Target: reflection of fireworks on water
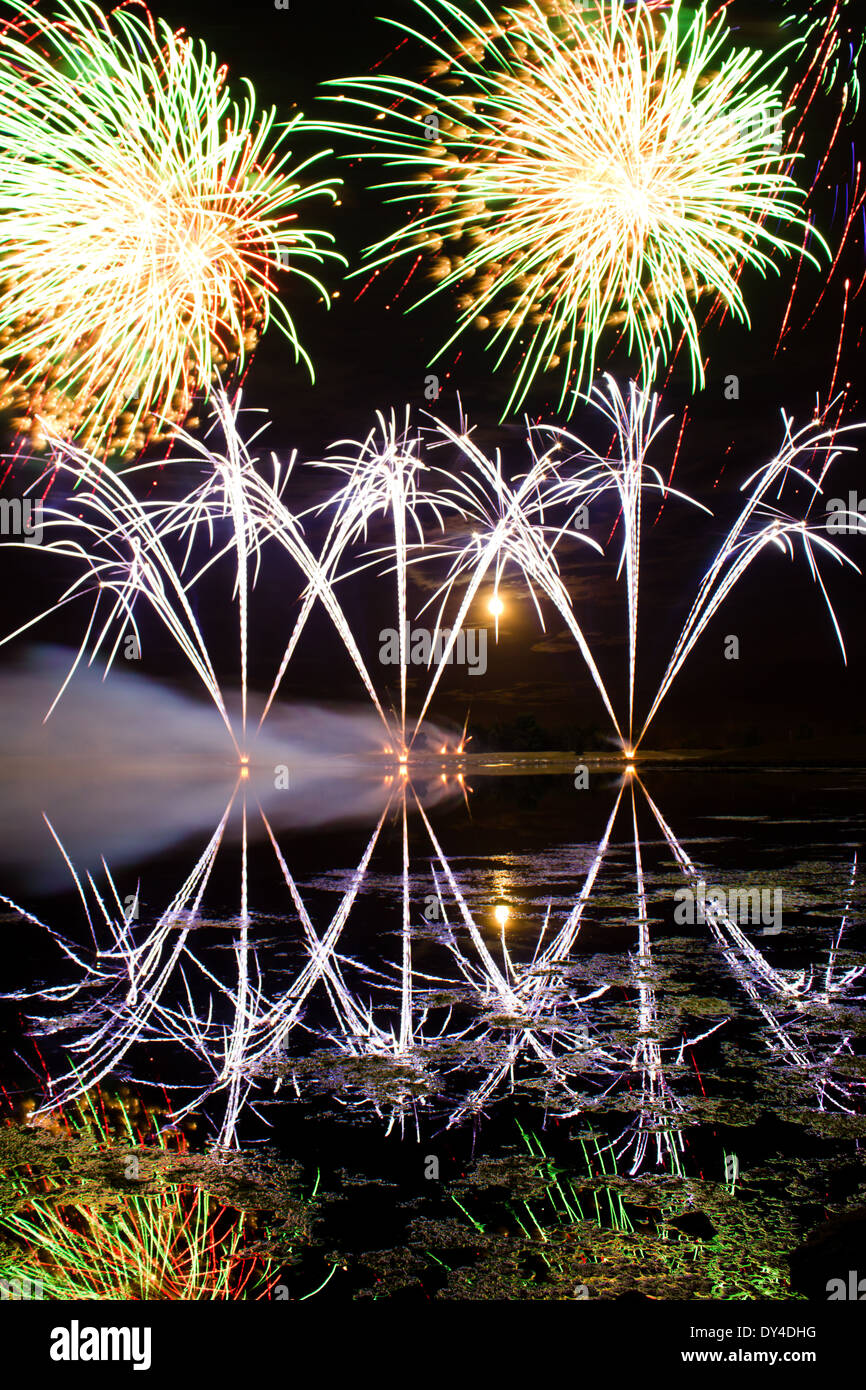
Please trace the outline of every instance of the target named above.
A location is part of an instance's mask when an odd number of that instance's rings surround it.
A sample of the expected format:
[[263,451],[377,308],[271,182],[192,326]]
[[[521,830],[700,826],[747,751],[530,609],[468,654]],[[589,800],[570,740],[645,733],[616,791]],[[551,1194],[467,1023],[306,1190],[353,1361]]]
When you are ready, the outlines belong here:
[[[574,1118],[605,1106],[631,1115],[611,1150],[636,1173],[652,1153],[655,1163],[681,1173],[690,1102],[681,1092],[693,1048],[729,1023],[727,1017],[695,1031],[663,988],[667,966],[652,943],[638,806],[646,805],[689,889],[697,894],[703,875],[635,773],[625,775],[600,840],[585,862],[581,885],[558,925],[550,905],[531,932],[514,936],[513,913],[502,921],[485,881],[451,864],[426,808],[427,790],[402,780],[392,789],[355,869],[338,879],[335,910],[318,926],[266,817],[262,820],[299,928],[300,966],[272,939],[257,944],[249,895],[247,811],[243,801],[239,914],[232,922],[233,979],[223,950],[208,958],[205,893],[226,833],[232,802],[181,890],[154,923],[139,923],[108,874],[107,894],[70,867],[92,934],[92,949],[55,932],[7,898],[1,900],[47,934],[64,955],[71,978],[37,994],[50,1013],[32,1021],[36,1032],[66,1039],[75,1066],[52,1073],[42,1114],[69,1104],[96,1083],[134,1067],[144,1045],[149,1067],[155,1047],[179,1048],[210,1081],[181,1083],[192,1099],[174,1109],[175,1120],[203,1109],[215,1119],[220,1144],[235,1144],[246,1112],[264,1121],[269,1090],[324,1085],[361,1114],[371,1109],[393,1125],[426,1120],[454,1127],[481,1116],[525,1077],[541,1092],[551,1113]],[[837,1063],[852,1053],[849,1014],[866,967],[840,963],[856,882],[855,855],[844,911],[822,969],[780,969],[728,905],[707,898],[706,927],[749,1011],[761,1024],[763,1045],[796,1085],[807,1085],[819,1109],[856,1113],[858,1089]],[[581,936],[593,921],[606,864],[615,860],[614,831],[625,819],[634,859],[631,924],[637,949],[620,968],[593,969]],[[389,884],[399,924],[399,960],[352,944],[350,934],[370,892],[380,904],[383,882],[373,880],[373,860],[391,811],[398,817],[400,868]],[[632,1021],[623,1032],[620,1000],[628,999]],[[27,989],[11,996],[22,1002],[34,995]],[[424,863],[421,886],[412,867]]]
[[[4,1280],[39,1280],[42,1297],[58,1300],[230,1300],[268,1297],[271,1258],[244,1253],[251,1223],[239,1212],[229,1209],[198,1186],[177,1180],[177,1168],[183,1164],[186,1147],[182,1134],[156,1129],[146,1137],[141,1131],[141,1109],[138,1105],[138,1122],[133,1122],[129,1107],[111,1102],[111,1097],[86,1093],[52,1118],[56,1132],[70,1141],[72,1153],[80,1159],[81,1150],[116,1154],[119,1179],[126,1179],[110,1199],[95,1197],[88,1179],[44,1163],[44,1171],[21,1162],[4,1176],[14,1195],[0,1219],[0,1229],[21,1253],[6,1252],[1,1264]],[[176,1174],[166,1183],[161,1168],[171,1159]],[[70,1162],[58,1143],[51,1156]]]
[[45,426],[96,451],[132,455],[171,422],[188,416],[195,396],[235,362],[240,369],[272,317],[281,325],[299,359],[307,360],[290,315],[275,295],[275,277],[281,266],[311,283],[326,302],[329,295],[308,268],[334,256],[326,233],[305,229],[296,222],[300,205],[321,192],[333,196],[333,181],[301,182],[312,159],[292,170],[287,142],[305,129],[300,116],[278,128],[273,110],[259,113],[249,84],[240,102],[232,101],[216,58],[202,45],[173,32],[165,23],[117,9],[108,20],[91,0],[63,0],[56,20],[27,5],[0,32],[0,66],[4,94],[0,122],[3,159],[0,171],[0,348],[6,376],[3,404],[36,443]]
[[459,320],[451,342],[472,324],[490,334],[499,366],[507,356],[520,359],[506,410],[523,401],[536,376],[549,369],[560,373],[559,405],[573,408],[593,375],[601,332],[608,323],[620,324],[648,385],[658,354],[667,357],[686,344],[695,384],[705,380],[694,301],[703,295],[749,322],[737,275],[743,263],[768,271],[774,255],[800,249],[784,231],[804,228],[799,195],[777,143],[776,125],[781,113],[780,85],[758,53],[731,47],[723,15],[710,22],[702,6],[687,25],[678,3],[657,12],[619,0],[605,7],[524,4],[494,21],[486,8],[433,0],[421,7],[441,32],[421,38],[433,54],[433,82],[374,76],[338,82],[342,99],[369,113],[368,124],[349,127],[394,174],[395,201],[423,207],[400,231],[369,250],[375,267],[407,254],[432,253],[435,294],[456,292]]
[[[560,1114],[583,1113],[586,1075],[607,1095],[637,1071],[641,1079],[639,1115],[616,1143],[617,1159],[629,1152],[635,1172],[653,1145],[656,1161],[678,1169],[683,1108],[670,1079],[689,1048],[707,1034],[665,1042],[647,921],[645,881],[635,799],[639,779],[630,767],[573,909],[553,931],[548,917],[530,960],[517,959],[509,937],[510,915],[495,915],[500,945],[490,945],[485,919],[455,873],[404,763],[362,857],[324,931],[316,925],[268,821],[262,820],[301,929],[306,962],[276,989],[266,986],[248,902],[246,765],[224,816],[185,883],[154,924],[141,927],[111,881],[108,895],[72,873],[98,945],[95,956],[51,932],[77,979],[39,993],[55,1009],[74,1001],[74,1069],[54,1078],[49,1105],[65,1104],[124,1065],[137,1044],[168,1043],[187,1052],[212,1078],[180,1112],[224,1098],[219,1140],[234,1143],[244,1110],[257,1111],[266,1078],[291,1076],[284,1059],[295,1031],[313,1029],[339,1066],[364,1068],[373,1060],[382,1084],[362,1089],[362,1100],[401,1124],[462,1069],[453,1045],[469,1043],[485,1074],[449,1108],[450,1126],[482,1113],[520,1067],[537,1070]],[[610,382],[594,403],[617,437],[606,457],[564,430],[545,427],[552,442],[540,452],[544,430],[529,430],[530,469],[514,483],[478,448],[464,419],[456,431],[436,420],[422,435],[382,420],[380,435],[343,448],[336,462],[344,477],[321,557],[314,556],[281,496],[294,461],[266,482],[238,431],[236,410],[220,398],[224,450],[187,439],[204,470],[204,483],[179,503],[138,502],[126,478],[61,445],[53,463],[81,481],[76,518],[61,506],[45,525],[72,528],[56,552],[83,562],[83,574],[61,602],[96,583],[96,604],[82,649],[108,642],[113,619],[129,620],[136,596],[154,607],[219,704],[219,688],[187,592],[222,554],[231,557],[240,597],[251,587],[265,544],[274,540],[307,578],[304,612],[320,598],[350,651],[355,641],[334,593],[342,577],[384,560],[405,603],[410,550],[444,550],[452,568],[437,593],[439,631],[447,602],[462,584],[456,632],[491,574],[495,593],[507,563],[565,616],[572,608],[555,553],[558,541],[575,529],[576,510],[611,493],[623,514],[621,566],[629,588],[630,682],[634,676],[643,490],[669,491],[646,457],[658,432],[657,399],[633,386],[627,398]],[[717,606],[768,545],[790,556],[799,544],[826,600],[815,557],[823,551],[842,564],[846,558],[823,535],[825,527],[787,516],[774,504],[788,477],[817,498],[843,433],[816,423],[796,433],[787,418],[784,447],[745,484],[746,502],[701,583],[638,741]],[[801,1001],[809,996],[825,1009],[849,994],[863,970],[836,972],[841,930],[833,945],[822,987],[777,969],[730,915],[719,909],[706,920],[726,964],[763,1020],[772,1054],[814,1086],[818,1105],[849,1109],[850,1094],[833,1073],[833,1057],[850,1047],[841,1023],[830,1052],[811,1038]],[[611,985],[590,979],[576,987],[570,965],[627,787],[631,792],[639,950],[633,971],[638,1027],[633,1048],[605,1037],[594,1012]],[[340,947],[363,887],[390,806],[400,816],[400,962],[368,967]],[[233,952],[235,979],[228,983],[204,961],[191,933],[201,924],[204,897],[235,800],[243,804],[241,895]],[[411,876],[410,810],[417,812],[435,888],[437,938],[448,970],[418,965]],[[453,1022],[440,1001],[454,974],[482,1016]],[[648,795],[645,799],[684,877],[693,884],[699,872]],[[355,555],[375,515],[385,513],[398,540]],[[419,520],[422,501],[439,523],[458,519],[439,547],[427,547]],[[210,535],[212,549],[190,578],[182,578],[197,531]],[[425,464],[421,444],[455,451],[460,471]],[[332,1023],[308,1022],[313,997],[326,1000]],[[179,537],[188,557],[174,564],[166,546]],[[219,520],[230,520],[229,539],[213,545]],[[410,548],[408,521],[419,539]]]

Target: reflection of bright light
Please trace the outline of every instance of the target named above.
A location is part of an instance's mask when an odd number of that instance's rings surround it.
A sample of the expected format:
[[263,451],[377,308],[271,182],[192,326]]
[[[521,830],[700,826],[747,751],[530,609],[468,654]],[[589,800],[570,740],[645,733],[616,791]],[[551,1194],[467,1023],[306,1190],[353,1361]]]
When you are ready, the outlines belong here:
[[500,927],[504,927],[510,916],[510,911],[507,905],[503,904],[498,904],[494,909],[494,917],[497,923]]
[[503,601],[498,595],[494,595],[489,601],[488,606],[488,610],[493,616],[498,617],[504,613],[505,606]]

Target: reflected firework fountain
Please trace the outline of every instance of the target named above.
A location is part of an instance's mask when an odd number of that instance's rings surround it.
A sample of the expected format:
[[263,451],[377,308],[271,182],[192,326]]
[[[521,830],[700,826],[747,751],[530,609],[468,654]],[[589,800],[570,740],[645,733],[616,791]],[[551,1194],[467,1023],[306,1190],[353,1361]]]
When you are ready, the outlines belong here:
[[[635,1175],[648,1163],[682,1174],[685,1134],[696,1115],[687,1098],[685,1054],[730,1023],[735,1004],[708,1026],[686,1031],[676,998],[664,990],[666,938],[654,945],[639,807],[647,808],[689,890],[698,893],[704,876],[636,774],[623,777],[601,837],[580,870],[568,853],[573,902],[557,925],[551,903],[515,937],[512,910],[490,899],[490,870],[456,869],[433,824],[426,788],[401,779],[388,795],[356,863],[336,884],[336,903],[317,924],[315,884],[302,888],[265,814],[257,807],[289,898],[283,916],[297,925],[298,965],[285,940],[258,932],[250,895],[247,792],[240,777],[219,824],[167,909],[149,922],[139,920],[139,899],[125,903],[107,867],[105,890],[80,875],[58,842],[85,913],[90,943],[53,929],[4,896],[3,903],[53,942],[65,963],[63,982],[35,994],[45,1012],[31,1021],[50,1064],[50,1082],[41,1114],[65,1108],[118,1071],[145,1085],[155,1048],[179,1050],[186,1058],[174,1120],[204,1109],[221,1145],[237,1144],[249,1118],[265,1123],[268,1097],[323,1084],[336,1088],[359,1115],[371,1108],[391,1126],[411,1120],[420,1138],[422,1120],[453,1129],[480,1117],[517,1084],[541,1085],[551,1113],[573,1119],[605,1106],[634,1113],[610,1149]],[[807,1088],[819,1110],[856,1114],[859,1087],[846,1078],[844,1058],[851,1055],[850,1005],[861,996],[865,966],[837,967],[858,884],[856,855],[844,891],[844,906],[822,969],[790,970],[773,963],[767,946],[712,894],[706,897],[706,927],[730,978],[761,1023],[764,1045],[795,1086]],[[619,825],[635,871],[622,899],[633,943],[623,968],[595,970],[582,940],[604,910]],[[221,924],[234,930],[230,957],[206,905],[231,816],[240,824],[237,915]],[[353,923],[384,888],[392,889],[400,960],[379,959],[369,940],[359,954]],[[396,821],[397,874],[375,867],[389,819]],[[490,939],[486,919],[496,922],[498,946]],[[13,995],[21,1003],[35,996],[24,988]]]

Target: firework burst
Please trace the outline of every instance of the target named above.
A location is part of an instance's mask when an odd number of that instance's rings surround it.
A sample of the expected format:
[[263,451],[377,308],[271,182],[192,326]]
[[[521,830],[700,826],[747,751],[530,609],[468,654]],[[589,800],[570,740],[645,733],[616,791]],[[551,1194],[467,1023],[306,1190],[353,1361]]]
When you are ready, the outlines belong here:
[[231,98],[222,68],[208,48],[142,13],[116,11],[107,19],[91,0],[63,0],[54,19],[27,4],[0,33],[0,65],[4,95],[0,121],[0,365],[3,371],[2,404],[17,428],[39,445],[47,428],[100,454],[132,455],[164,432],[164,421],[180,422],[189,415],[195,397],[218,375],[242,367],[272,317],[277,321],[300,359],[312,370],[290,315],[275,296],[280,269],[311,283],[327,303],[330,297],[310,268],[337,257],[328,234],[298,225],[298,206],[317,194],[335,195],[334,180],[306,183],[305,172],[320,153],[292,169],[287,141],[305,129],[301,116],[278,127],[273,109],[262,112],[248,83],[240,101]]
[[843,108],[857,111],[861,97],[861,67],[866,45],[866,34],[863,29],[862,19],[851,0],[786,0],[784,24],[796,36],[801,58],[807,64],[804,85],[817,78],[829,92],[839,94]]
[[340,82],[341,98],[364,111],[366,122],[345,127],[398,175],[383,186],[417,211],[396,234],[368,249],[375,267],[407,254],[431,253],[434,287],[420,302],[444,291],[456,295],[457,329],[439,356],[471,325],[489,332],[498,367],[508,357],[517,361],[507,411],[521,404],[539,373],[555,369],[560,377],[559,406],[573,408],[594,372],[602,331],[618,324],[648,383],[656,365],[686,345],[695,385],[704,383],[695,301],[704,296],[748,324],[747,306],[737,280],[744,263],[767,273],[775,255],[801,249],[784,232],[803,228],[800,191],[786,171],[779,132],[783,110],[778,79],[757,52],[731,46],[722,16],[710,20],[704,5],[688,20],[678,1],[665,11],[619,0],[599,11],[563,1],[543,6],[532,0],[496,19],[477,5],[477,16],[445,0],[417,0],[427,17],[444,28],[438,38],[417,34],[436,56],[428,83],[378,76]]

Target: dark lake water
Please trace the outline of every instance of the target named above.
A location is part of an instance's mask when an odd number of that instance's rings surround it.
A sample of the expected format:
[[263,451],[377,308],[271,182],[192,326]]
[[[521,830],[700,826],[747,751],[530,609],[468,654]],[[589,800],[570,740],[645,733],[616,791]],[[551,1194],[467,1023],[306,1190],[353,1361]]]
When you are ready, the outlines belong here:
[[[15,856],[5,854],[3,1080],[6,1108],[5,1191],[20,1194],[60,1154],[93,1203],[123,1204],[131,1180],[152,1196],[162,1180],[201,1185],[231,1213],[252,1213],[247,1235],[282,1297],[353,1298],[827,1298],[827,1280],[846,1275],[863,1243],[864,1037],[864,771],[860,769],[647,764],[633,774],[590,764],[587,787],[572,768],[521,766],[448,768],[289,784],[290,809],[263,808],[255,781],[212,785],[213,824],[186,825],[168,803],[160,838],[149,803],[137,847],[134,797],[120,796],[104,865],[84,807],[52,810],[49,785],[42,799],[52,827],[22,808]],[[182,1135],[183,1153],[157,1151],[154,1172],[124,1176],[110,1161],[119,1113],[133,1113],[143,1155],[157,1130]],[[105,1126],[91,1151],[81,1145],[80,1097],[97,1097]]]

